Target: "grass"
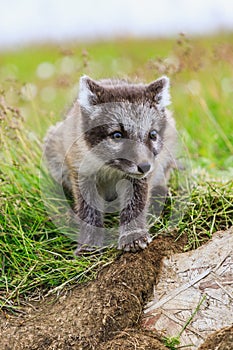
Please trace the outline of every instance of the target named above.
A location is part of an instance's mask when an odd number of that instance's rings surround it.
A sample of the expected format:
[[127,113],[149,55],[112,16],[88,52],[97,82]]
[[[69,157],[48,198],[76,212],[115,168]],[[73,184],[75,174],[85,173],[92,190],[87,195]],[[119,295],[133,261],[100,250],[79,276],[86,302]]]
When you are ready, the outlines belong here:
[[233,159],[233,122],[232,113],[233,75],[233,35],[222,34],[218,37],[191,39],[182,36],[176,40],[124,40],[113,42],[86,44],[66,44],[59,46],[48,45],[31,47],[0,53],[0,192],[0,247],[1,255],[0,306],[14,310],[23,300],[37,300],[47,293],[60,293],[65,286],[93,277],[100,266],[113,261],[117,253],[112,248],[100,256],[73,259],[74,242],[64,234],[68,227],[59,227],[52,222],[44,205],[40,181],[42,152],[41,151],[42,140],[47,128],[58,120],[77,93],[77,83],[80,76],[85,73],[96,78],[111,76],[135,78],[139,80],[150,81],[163,74],[169,75],[172,82],[173,109],[189,166],[187,171],[174,174],[171,180],[171,193],[163,214],[159,219],[151,218],[151,233],[156,234],[175,229],[177,238],[183,235],[187,236],[187,244],[184,249],[196,248],[220,229],[226,229],[233,225],[232,189]]
[[168,348],[172,350],[175,350],[180,349],[176,347],[180,345],[180,341],[179,337],[164,337],[163,340],[164,345]]

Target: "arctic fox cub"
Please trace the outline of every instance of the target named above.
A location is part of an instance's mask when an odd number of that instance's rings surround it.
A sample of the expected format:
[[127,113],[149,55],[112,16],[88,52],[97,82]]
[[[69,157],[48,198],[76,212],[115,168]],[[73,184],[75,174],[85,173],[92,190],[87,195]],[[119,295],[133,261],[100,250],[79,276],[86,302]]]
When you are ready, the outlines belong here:
[[80,226],[80,231],[76,255],[102,247],[104,232],[104,213],[114,211],[112,207],[117,204],[120,215],[120,222],[118,248],[127,251],[134,251],[144,249],[151,241],[146,222],[146,215],[152,191],[155,195],[163,189],[165,194],[166,184],[170,170],[174,165],[175,159],[176,137],[175,123],[171,113],[166,108],[170,102],[169,87],[169,79],[164,76],[148,84],[135,84],[120,80],[105,80],[95,81],[84,75],[80,80],[80,88],[78,98],[64,120],[51,127],[46,135],[44,150],[48,167],[54,179],[71,192],[74,202],[74,212]]

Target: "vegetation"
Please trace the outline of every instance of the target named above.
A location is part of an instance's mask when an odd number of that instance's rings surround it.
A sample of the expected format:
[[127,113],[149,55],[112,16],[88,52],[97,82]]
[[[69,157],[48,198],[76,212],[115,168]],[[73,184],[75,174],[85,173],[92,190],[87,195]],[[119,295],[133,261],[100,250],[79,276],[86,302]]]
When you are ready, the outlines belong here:
[[[74,242],[63,232],[68,229],[54,224],[44,203],[40,179],[43,172],[41,165],[42,152],[41,147],[44,134],[49,126],[59,120],[61,116],[77,94],[79,76],[85,74],[98,78],[111,76],[150,81],[163,74],[167,74],[171,78],[172,84],[171,91],[174,111],[187,166],[185,170],[173,174],[171,181],[171,192],[163,214],[157,219],[149,217],[152,234],[175,231],[177,239],[183,235],[187,237],[185,249],[197,247],[219,229],[227,229],[233,224],[232,187],[233,163],[233,131],[232,105],[233,83],[233,35],[227,35],[211,38],[186,39],[182,34],[178,40],[124,40],[106,43],[50,45],[21,48],[14,51],[0,53],[0,237],[1,265],[0,290],[0,306],[14,309],[23,300],[36,300],[46,293],[59,292],[67,285],[93,277],[99,266],[111,262],[118,253],[112,248],[103,253],[91,257],[73,258]],[[175,219],[171,221],[171,212]],[[183,215],[173,215],[176,212]]]

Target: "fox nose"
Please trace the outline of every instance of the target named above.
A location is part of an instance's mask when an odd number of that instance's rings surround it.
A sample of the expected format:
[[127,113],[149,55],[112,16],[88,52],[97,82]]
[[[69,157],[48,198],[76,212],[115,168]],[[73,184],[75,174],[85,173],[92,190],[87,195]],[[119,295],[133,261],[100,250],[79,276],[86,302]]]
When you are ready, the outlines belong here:
[[145,162],[144,163],[140,163],[138,166],[138,171],[143,174],[147,173],[150,169],[151,167],[151,165],[149,163]]

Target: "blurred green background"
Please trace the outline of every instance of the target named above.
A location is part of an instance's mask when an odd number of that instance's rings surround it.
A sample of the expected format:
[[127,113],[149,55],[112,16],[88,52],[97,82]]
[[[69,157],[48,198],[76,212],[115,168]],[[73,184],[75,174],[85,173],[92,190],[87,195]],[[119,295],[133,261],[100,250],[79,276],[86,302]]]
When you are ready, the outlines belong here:
[[96,79],[109,77],[126,78],[131,80],[148,82],[164,74],[168,75],[171,80],[172,109],[174,113],[178,129],[190,153],[191,158],[207,169],[228,169],[233,166],[233,109],[232,105],[233,89],[233,35],[227,34],[212,37],[191,39],[181,35],[175,39],[139,40],[128,39],[106,42],[98,42],[86,44],[69,44],[34,46],[30,46],[14,51],[0,52],[0,87],[4,93],[7,104],[20,108],[29,129],[41,139],[49,126],[61,118],[77,96],[79,76],[86,74]]

